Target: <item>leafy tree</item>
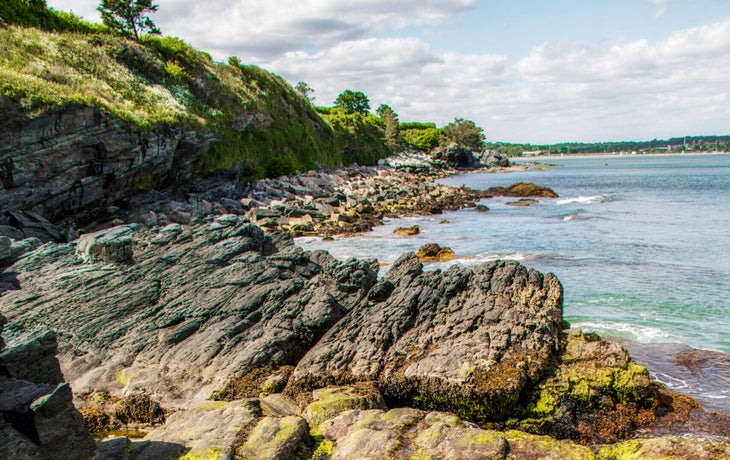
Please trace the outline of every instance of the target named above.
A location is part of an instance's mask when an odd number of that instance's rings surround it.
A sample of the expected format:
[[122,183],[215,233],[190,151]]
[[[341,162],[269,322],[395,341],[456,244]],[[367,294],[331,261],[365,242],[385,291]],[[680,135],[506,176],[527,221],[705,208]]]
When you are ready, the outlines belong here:
[[385,142],[389,149],[394,152],[399,151],[401,146],[401,141],[398,118],[396,113],[388,105],[382,104],[376,109],[376,112],[383,122],[385,126],[385,130],[384,134]]
[[361,92],[357,92],[350,90],[346,90],[338,95],[334,102],[335,106],[343,108],[347,114],[356,113],[367,114],[370,109],[369,100],[365,94]]
[[147,14],[157,12],[158,5],[152,4],[152,0],[103,0],[97,9],[101,14],[103,23],[111,29],[128,36],[133,35],[135,39],[139,40],[139,36],[145,32],[154,35],[160,35],[161,32]]
[[456,118],[454,122],[448,124],[443,128],[442,133],[444,144],[455,142],[463,147],[475,150],[480,150],[483,148],[485,137],[483,129],[475,125],[473,121]]
[[307,83],[303,81],[299,81],[296,85],[294,89],[301,95],[311,102],[316,98],[310,95],[314,93],[314,89],[311,88]]

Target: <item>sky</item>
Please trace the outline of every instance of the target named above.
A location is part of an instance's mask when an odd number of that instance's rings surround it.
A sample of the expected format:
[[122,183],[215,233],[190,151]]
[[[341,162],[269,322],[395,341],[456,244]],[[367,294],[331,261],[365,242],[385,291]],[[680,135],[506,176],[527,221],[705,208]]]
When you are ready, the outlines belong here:
[[[338,94],[346,89],[365,92],[373,109],[382,104],[390,105],[403,121],[432,121],[441,126],[459,117],[471,120],[484,129],[488,141],[542,144],[556,143],[664,139],[688,135],[730,135],[730,0],[334,0],[158,0],[159,11],[151,16],[164,35],[177,36],[221,61],[235,55],[245,64],[256,64],[285,78],[293,85],[302,80],[314,89],[315,104],[331,105]],[[89,21],[99,21],[98,0],[47,0],[48,5],[58,10],[71,11]]]

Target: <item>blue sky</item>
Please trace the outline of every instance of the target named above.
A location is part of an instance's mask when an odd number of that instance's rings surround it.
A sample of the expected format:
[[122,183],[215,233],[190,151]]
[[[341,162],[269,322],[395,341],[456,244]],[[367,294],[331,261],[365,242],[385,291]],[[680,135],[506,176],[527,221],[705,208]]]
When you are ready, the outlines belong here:
[[[730,0],[566,0],[509,2],[488,0],[223,0],[211,3],[194,0],[160,0],[158,13],[152,16],[165,35],[176,35],[221,60],[233,55],[273,71],[293,83],[304,80],[315,90],[316,104],[330,105],[338,93],[347,88],[366,92],[373,108],[382,103],[391,105],[403,121],[434,121],[442,125],[458,117],[470,119],[483,127],[490,141],[545,143],[574,141],[637,140],[688,135],[730,134]],[[49,5],[62,10],[71,10],[89,20],[97,20],[96,0],[48,0]]]

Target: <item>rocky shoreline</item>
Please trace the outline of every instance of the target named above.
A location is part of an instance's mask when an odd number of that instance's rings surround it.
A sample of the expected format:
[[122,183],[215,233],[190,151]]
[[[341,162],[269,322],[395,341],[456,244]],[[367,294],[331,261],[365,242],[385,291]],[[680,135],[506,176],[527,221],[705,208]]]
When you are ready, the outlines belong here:
[[[290,236],[304,234],[331,235],[367,231],[389,216],[428,214],[475,205],[481,197],[498,193],[440,186],[431,179],[448,171],[403,158],[385,167],[319,172],[245,185],[231,177],[194,185],[185,195],[148,194],[134,198],[126,209],[114,210],[115,225],[67,243],[41,242],[42,231],[30,238],[8,239],[0,285],[0,312],[11,322],[4,327],[8,345],[0,356],[0,381],[15,385],[18,369],[38,361],[38,375],[49,375],[59,385],[57,360],[89,430],[99,437],[114,435],[97,444],[96,458],[511,458],[654,458],[673,455],[682,458],[730,458],[730,417],[705,411],[692,399],[663,389],[616,344],[571,328],[562,320],[562,287],[553,274],[542,274],[511,261],[490,262],[471,269],[455,266],[446,271],[425,271],[416,254],[404,254],[381,279],[376,260],[338,261],[324,251],[304,252]],[[3,411],[6,420],[0,427],[0,452],[8,459],[21,445],[28,458],[45,458],[54,445],[28,438],[26,427],[7,421],[19,414],[39,425],[43,411],[38,406],[39,393],[30,391],[23,402]],[[63,413],[76,414],[68,391]],[[56,394],[50,385],[43,394]]]

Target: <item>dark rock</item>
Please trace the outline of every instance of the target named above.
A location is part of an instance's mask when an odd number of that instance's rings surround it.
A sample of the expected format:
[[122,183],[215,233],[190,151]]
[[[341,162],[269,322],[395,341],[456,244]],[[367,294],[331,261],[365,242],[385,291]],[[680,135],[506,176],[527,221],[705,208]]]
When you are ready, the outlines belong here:
[[55,332],[47,329],[43,329],[24,333],[15,337],[8,347],[0,353],[0,361],[8,372],[15,378],[39,384],[60,384],[64,379],[56,355],[58,351],[57,337]]
[[473,169],[477,167],[477,161],[472,151],[462,147],[457,144],[452,144],[447,147],[445,151],[435,156],[436,159],[443,159],[449,167],[457,169]]
[[441,247],[440,245],[433,243],[429,243],[419,247],[416,256],[423,261],[446,261],[454,258],[454,252],[451,248],[445,247]]
[[36,238],[44,242],[52,241],[57,242],[62,242],[66,241],[64,234],[54,225],[37,213],[30,211],[15,211],[9,210],[4,213],[4,220],[8,226],[14,229],[7,232],[9,236],[13,237],[22,234],[22,238],[13,238],[15,239]]
[[[87,432],[81,415],[72,403],[73,395],[67,383],[56,384],[60,375],[59,362],[46,353],[51,349],[55,350],[55,335],[46,332],[34,340],[18,343],[11,342],[9,350],[3,350],[4,344],[0,339],[0,411],[4,417],[0,421],[0,458],[15,459],[68,459],[91,458],[95,449],[94,441]],[[0,333],[6,320],[0,315]],[[39,383],[23,380],[22,377],[29,377]],[[26,359],[26,369],[18,362]],[[42,374],[46,366],[47,375]]]
[[[436,408],[454,410],[471,419],[492,420],[504,417],[512,410],[520,393],[529,382],[537,380],[558,350],[556,336],[561,326],[562,289],[554,275],[543,276],[512,262],[497,262],[483,265],[473,271],[455,266],[444,272],[425,272],[414,254],[401,257],[383,279],[396,286],[392,294],[375,309],[363,303],[335,325],[300,361],[290,380],[290,387],[309,387],[327,382],[376,381],[387,400],[432,409]],[[475,403],[467,408],[460,402],[465,398]]]

